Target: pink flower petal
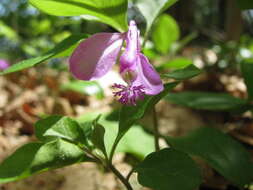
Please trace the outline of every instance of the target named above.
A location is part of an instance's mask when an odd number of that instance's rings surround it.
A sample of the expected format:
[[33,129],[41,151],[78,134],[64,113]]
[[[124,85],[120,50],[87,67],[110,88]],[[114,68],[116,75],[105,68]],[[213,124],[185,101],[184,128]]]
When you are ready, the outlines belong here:
[[0,70],[4,70],[8,68],[10,65],[8,61],[3,59],[0,59]]
[[148,60],[143,54],[139,53],[138,56],[138,60],[137,69],[138,75],[135,81],[133,81],[133,85],[136,86],[140,86],[141,84],[144,88],[145,94],[150,95],[155,95],[159,93],[164,89],[163,84],[158,73],[155,70]]
[[106,74],[116,62],[121,48],[123,43],[124,37],[125,34],[117,33],[100,33],[94,35],[80,43],[80,44],[74,51],[69,60],[70,64],[70,70],[74,76],[78,79],[83,80],[89,80],[96,79]]
[[128,32],[127,30],[126,35],[126,46],[125,50],[121,56],[120,59],[120,73],[122,73],[126,71],[132,67],[135,67],[136,60],[137,56],[140,51],[140,44],[139,35],[139,31],[135,22],[134,20],[130,21]]

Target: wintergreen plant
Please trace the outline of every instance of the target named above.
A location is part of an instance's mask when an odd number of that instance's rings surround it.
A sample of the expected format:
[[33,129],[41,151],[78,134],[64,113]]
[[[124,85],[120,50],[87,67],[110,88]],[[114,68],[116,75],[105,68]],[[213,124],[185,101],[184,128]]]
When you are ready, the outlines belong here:
[[[245,187],[253,180],[253,165],[250,155],[242,145],[227,135],[216,129],[208,127],[203,127],[183,137],[173,137],[160,135],[157,128],[155,105],[162,99],[193,108],[206,110],[235,112],[239,114],[248,110],[252,110],[253,86],[253,61],[249,59],[241,62],[241,70],[247,86],[249,95],[248,99],[239,99],[227,94],[186,92],[177,94],[168,93],[182,81],[200,74],[202,71],[195,66],[188,62],[184,64],[179,60],[175,63],[177,69],[169,73],[163,74],[162,77],[174,79],[174,82],[163,84],[158,73],[141,51],[148,39],[153,24],[161,13],[174,4],[177,0],[60,0],[30,0],[31,4],[47,14],[58,16],[81,16],[85,18],[91,18],[109,25],[119,32],[115,33],[99,33],[90,37],[86,34],[73,34],[46,53],[38,57],[23,61],[11,66],[0,73],[2,75],[22,70],[39,64],[49,59],[66,56],[70,56],[70,70],[75,77],[81,80],[92,80],[103,76],[116,62],[120,62],[120,73],[126,84],[119,84],[115,81],[114,94],[122,104],[116,127],[109,127],[110,123],[105,120],[105,116],[97,116],[93,119],[85,122],[64,116],[48,116],[35,123],[35,135],[39,141],[26,144],[19,148],[0,165],[0,184],[22,179],[37,173],[70,165],[83,162],[94,162],[112,171],[125,186],[129,190],[133,189],[129,179],[133,172],[137,173],[139,184],[158,190],[195,190],[202,182],[202,176],[199,167],[191,156],[197,156],[204,160],[213,168],[231,182],[241,188]],[[157,54],[163,55],[173,50],[173,43],[179,39],[180,32],[175,19],[163,13],[158,19],[152,31],[152,37]],[[140,162],[131,170],[127,176],[123,176],[112,163],[116,151],[129,152],[140,158]],[[148,146],[151,137],[134,125],[150,110],[153,110],[154,122],[153,136],[155,140],[155,148]],[[128,3],[136,8],[146,21],[143,44],[140,41],[140,33],[134,20],[127,21]],[[167,142],[168,147],[160,150],[159,141],[161,137]],[[65,87],[75,89],[80,83]],[[131,146],[124,147],[122,142],[128,142]],[[248,4],[242,4],[243,8]],[[95,84],[89,81],[89,84]]]

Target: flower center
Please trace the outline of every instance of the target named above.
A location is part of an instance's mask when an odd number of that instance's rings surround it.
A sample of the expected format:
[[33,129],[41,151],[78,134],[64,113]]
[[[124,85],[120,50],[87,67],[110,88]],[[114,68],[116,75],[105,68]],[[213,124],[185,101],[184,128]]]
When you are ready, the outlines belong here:
[[144,99],[145,91],[144,92],[144,87],[142,85],[136,86],[132,86],[130,85],[126,86],[121,84],[114,84],[112,87],[115,89],[119,89],[118,91],[114,92],[113,93],[115,97],[118,97],[118,101],[123,104],[130,105],[136,105],[136,102],[140,99]]
[[124,70],[121,74],[122,77],[126,83],[131,84],[137,77],[137,73],[135,71],[128,69],[127,68],[125,72]]

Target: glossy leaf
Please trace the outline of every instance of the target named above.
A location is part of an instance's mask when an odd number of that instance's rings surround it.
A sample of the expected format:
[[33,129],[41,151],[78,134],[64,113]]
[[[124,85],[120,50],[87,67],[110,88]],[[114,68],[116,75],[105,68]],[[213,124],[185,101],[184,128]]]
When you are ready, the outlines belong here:
[[83,142],[85,137],[84,136],[81,128],[78,123],[74,120],[68,117],[64,116],[50,116],[46,118],[39,121],[35,123],[35,133],[37,138],[42,141],[46,141],[51,140],[57,138],[61,138],[69,140],[75,142]]
[[202,71],[194,65],[193,64],[186,67],[186,68],[175,70],[169,73],[162,75],[162,76],[166,78],[170,78],[178,80],[183,80],[191,78],[196,76],[200,74]]
[[252,76],[253,70],[253,59],[250,59],[242,61],[241,66],[241,70],[244,80],[245,83],[247,87],[248,97],[249,100],[253,100],[253,74]]
[[101,150],[106,157],[107,155],[106,148],[104,142],[105,131],[104,127],[100,124],[96,123],[95,125],[94,123],[94,129],[93,129],[91,138],[92,142],[95,146],[97,148]]
[[39,143],[30,143],[23,146],[14,152],[14,153],[1,163],[0,168],[0,183],[5,183],[17,180],[31,176],[33,174],[44,171],[61,167],[83,161],[89,161],[88,157],[85,156],[83,151],[77,146],[61,139],[57,139],[57,140],[49,142],[45,144]]
[[178,40],[179,40],[180,34],[179,26],[178,25],[174,18],[166,14],[162,14],[158,19],[155,25],[154,24],[154,29],[152,33],[152,37],[155,47],[159,52],[164,54],[168,53],[172,45]]
[[67,50],[73,46],[73,45],[78,43],[80,40],[85,38],[87,36],[85,35],[72,35],[57,45],[54,48],[43,55],[38,57],[22,61],[11,66],[7,69],[1,72],[0,71],[0,75],[2,75],[19,71],[32,67],[49,59],[55,57],[53,58],[57,58],[61,56],[61,53]]
[[167,148],[156,152],[152,153],[147,156],[144,161],[139,164],[135,170],[137,171],[138,175],[138,180],[141,185],[148,187],[158,190],[167,190],[171,189],[184,190],[195,190],[199,186],[201,182],[201,178],[200,171],[198,167],[192,159],[186,154],[172,149]]
[[183,92],[181,93],[171,93],[166,96],[166,100],[176,104],[188,107],[195,109],[205,110],[216,111],[228,111],[243,110],[247,108],[248,106],[247,101],[245,100],[234,97],[228,94],[220,93],[199,92]]
[[120,31],[126,31],[127,29],[126,17],[127,9],[127,0],[70,0],[30,0],[30,3],[34,6],[48,14],[59,16],[72,16],[89,15],[95,18],[95,20],[105,23],[111,26]]
[[146,20],[146,33],[148,33],[153,23],[158,15],[163,11],[171,6],[178,1],[176,0],[139,0],[133,0],[134,4],[139,10]]
[[13,181],[24,178],[29,176],[31,174],[25,172],[30,165],[34,158],[34,157],[39,149],[42,145],[41,143],[30,143],[25,145],[18,149],[11,155],[0,164],[0,183],[6,183],[12,181]]
[[173,148],[186,153],[201,157],[212,167],[229,180],[234,183],[242,187],[246,184],[250,183],[253,178],[253,164],[250,154],[245,150],[243,146],[227,135],[224,134],[216,129],[203,127],[184,137],[167,137],[167,141]]
[[62,139],[55,139],[57,140],[53,141],[47,143],[40,147],[33,160],[29,169],[31,173],[48,170],[51,169],[58,168],[73,164],[79,162],[83,161],[83,159],[85,159],[83,150],[76,145]]
[[70,82],[61,86],[61,90],[66,91],[64,90],[69,90],[81,93],[82,94],[90,95],[94,95],[99,99],[104,97],[103,89],[101,87],[97,82],[93,81],[83,81],[73,80],[75,81],[70,81]]

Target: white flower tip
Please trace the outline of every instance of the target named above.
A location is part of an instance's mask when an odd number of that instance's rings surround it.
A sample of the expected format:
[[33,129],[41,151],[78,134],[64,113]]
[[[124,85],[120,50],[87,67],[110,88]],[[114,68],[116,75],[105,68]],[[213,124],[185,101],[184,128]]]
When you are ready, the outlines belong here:
[[129,23],[129,26],[136,26],[136,22],[133,20],[132,19]]

